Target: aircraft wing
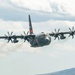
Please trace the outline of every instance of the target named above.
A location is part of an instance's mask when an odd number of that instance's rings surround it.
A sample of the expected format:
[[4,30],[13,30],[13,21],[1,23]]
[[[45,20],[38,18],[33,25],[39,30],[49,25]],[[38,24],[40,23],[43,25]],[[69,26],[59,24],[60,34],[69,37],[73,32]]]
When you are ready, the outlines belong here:
[[7,35],[9,36],[6,35],[4,36],[0,36],[0,39],[4,39],[9,41],[7,42],[11,41],[12,43],[12,38],[14,43],[17,42],[17,39],[24,39],[25,42],[27,39],[27,42],[29,38],[35,38],[35,35]]
[[[0,36],[0,39],[5,39],[12,38],[10,39],[19,38],[23,38],[24,36],[19,35],[21,36],[14,35],[12,36]],[[25,35],[25,37],[26,37],[26,36]]]
[[6,39],[8,37],[4,36],[0,36],[0,39]]
[[[72,29],[69,28],[70,31],[66,32],[59,32],[60,30],[59,28],[57,32],[55,28],[55,32],[49,33],[50,36],[55,37],[55,40],[57,37],[59,41],[59,39],[64,39],[67,38],[63,35],[68,34],[70,38],[71,35],[73,39],[74,38],[75,32],[74,27],[72,27]],[[59,38],[59,37],[60,37],[61,38]]]
[[70,32],[61,32],[55,33],[53,32],[48,34],[51,36],[54,36],[55,34],[59,35],[70,34]]
[[[7,43],[11,41],[11,42],[17,43],[18,42],[17,38],[21,38],[23,36],[19,36],[13,35],[14,36],[10,35],[7,36],[8,35],[6,35],[4,36],[0,36],[0,40],[1,39],[7,40]],[[12,41],[12,40],[13,40],[14,41]]]

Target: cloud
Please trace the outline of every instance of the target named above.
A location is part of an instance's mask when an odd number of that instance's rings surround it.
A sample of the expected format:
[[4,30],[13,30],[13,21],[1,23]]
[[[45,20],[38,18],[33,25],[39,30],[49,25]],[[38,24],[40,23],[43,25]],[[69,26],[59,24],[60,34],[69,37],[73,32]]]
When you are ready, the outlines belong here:
[[[74,45],[73,46],[74,42],[71,44],[71,42],[68,43],[67,41],[64,41],[64,44],[62,41],[62,44],[59,40],[59,42],[55,42],[49,46],[51,50],[49,51],[51,52],[48,52],[49,57],[54,58],[59,58],[63,56],[66,56],[67,55],[75,52]],[[68,40],[69,42],[69,39]]]
[[[4,21],[4,20],[0,20],[0,25],[3,25],[0,27],[0,30],[11,30],[12,31],[12,30],[18,30],[19,29],[19,32],[20,30],[26,30],[23,27],[23,25],[26,26],[26,24],[28,24],[28,23],[20,22],[20,21],[19,22],[14,22],[14,21]],[[22,26],[21,26],[22,25]]]
[[[38,0],[39,1],[35,0],[36,1],[32,0],[15,0],[17,1],[13,0],[10,0],[11,4],[15,5],[17,7],[26,8],[31,10],[35,10],[48,12],[57,13],[64,13],[74,15],[74,11],[75,13],[74,9],[75,5],[74,6],[75,1],[73,0],[69,0],[67,3],[67,0],[62,0],[64,1],[58,0],[59,1],[53,0],[40,0],[42,1]],[[34,8],[34,6],[35,6],[35,7]]]
[[70,56],[70,54],[75,52],[75,48],[74,45],[75,41],[74,43],[75,39],[71,39],[73,38],[66,36],[68,37],[64,40],[62,40],[58,41],[58,39],[56,40],[52,40],[52,42],[49,47],[50,49],[50,51],[49,56],[55,58],[59,58],[63,56],[65,56],[69,54]]
[[57,51],[53,51],[49,53],[49,56],[53,58],[60,58],[58,57],[62,56],[66,54],[63,52]]
[[52,8],[53,8],[53,10],[56,14],[56,12],[61,13],[65,13],[70,15],[75,16],[75,12],[74,14],[75,10],[74,9],[75,5],[75,3],[74,5],[75,1],[73,0],[68,0],[70,1],[64,0],[63,1],[59,0],[55,1],[57,0],[49,0],[50,3]]
[[[40,0],[42,1],[38,0],[39,1],[35,0],[36,1],[30,0],[18,0],[14,1],[16,0],[11,0],[12,4],[16,6],[16,4],[18,8],[19,7],[26,8],[32,10],[45,11],[49,11],[47,12],[51,11],[51,9],[49,5],[49,2],[46,0]],[[35,6],[35,7],[34,8],[34,6]]]
[[[68,21],[66,20],[71,21],[75,21],[74,11],[75,13],[74,8],[75,7],[72,7],[72,2],[61,1],[59,0],[58,1],[54,0],[49,0],[51,1],[47,0],[40,0],[42,1],[39,0],[37,3],[37,0],[33,1],[35,0],[15,0],[17,1],[13,0],[9,0],[7,1],[5,0],[1,0],[0,11],[0,19],[8,20],[9,22],[9,20],[12,21],[28,21],[28,16],[30,13],[31,17],[32,15],[33,21],[41,22],[42,21],[55,20],[66,21],[64,20]],[[70,9],[72,8],[72,10]]]

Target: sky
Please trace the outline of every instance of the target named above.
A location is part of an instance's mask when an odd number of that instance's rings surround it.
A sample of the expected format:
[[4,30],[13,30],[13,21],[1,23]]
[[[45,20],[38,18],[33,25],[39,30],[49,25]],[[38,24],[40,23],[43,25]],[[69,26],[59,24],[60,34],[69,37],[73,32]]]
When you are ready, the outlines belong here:
[[[58,29],[57,30],[60,28],[61,30],[59,31],[69,31],[69,28],[72,28],[72,26],[75,26],[75,11],[74,9],[75,5],[75,1],[73,0],[40,0],[42,1],[38,0],[39,1],[35,0],[0,0],[0,36],[7,35],[7,31],[9,31],[11,33],[13,30],[13,34],[19,35],[23,34],[23,31],[27,32],[29,28],[28,25],[28,15],[30,14],[31,16],[33,28],[34,33],[37,34],[42,32],[49,33],[54,32],[54,29]],[[75,59],[74,61],[75,55],[75,39],[73,39],[67,35],[65,36],[68,37],[64,40],[59,40],[61,41],[56,40],[55,41],[53,37],[51,42],[52,43],[48,46],[36,48],[32,48],[28,42],[23,43],[23,40],[20,40],[20,42],[16,44],[11,43],[7,43],[7,40],[0,40],[0,74],[3,75],[33,75],[40,74],[49,73],[66,69],[70,68],[74,68],[75,66]]]

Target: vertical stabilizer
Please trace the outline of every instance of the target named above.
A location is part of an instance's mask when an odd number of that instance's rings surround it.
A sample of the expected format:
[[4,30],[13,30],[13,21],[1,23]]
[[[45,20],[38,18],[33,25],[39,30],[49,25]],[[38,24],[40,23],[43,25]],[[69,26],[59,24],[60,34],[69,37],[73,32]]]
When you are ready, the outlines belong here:
[[29,17],[29,29],[30,35],[33,34],[33,30],[31,21],[30,14]]

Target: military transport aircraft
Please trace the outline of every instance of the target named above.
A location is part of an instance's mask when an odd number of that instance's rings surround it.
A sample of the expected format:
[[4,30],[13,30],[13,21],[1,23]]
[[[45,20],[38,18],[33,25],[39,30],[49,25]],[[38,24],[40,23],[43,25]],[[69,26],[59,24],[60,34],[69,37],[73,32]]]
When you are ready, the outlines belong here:
[[4,39],[9,41],[7,41],[8,44],[11,40],[12,43],[17,43],[20,41],[17,39],[22,39],[25,41],[23,42],[28,41],[31,45],[31,47],[42,47],[50,44],[51,42],[51,36],[55,38],[54,39],[55,41],[57,37],[59,41],[60,38],[61,40],[66,39],[66,36],[63,35],[68,34],[69,34],[69,38],[71,35],[73,39],[74,37],[75,31],[73,26],[71,30],[71,28],[68,29],[71,31],[65,32],[59,32],[60,30],[59,28],[57,32],[55,28],[55,32],[45,34],[44,32],[39,33],[41,34],[35,35],[33,32],[33,30],[30,16],[29,14],[29,32],[28,30],[27,35],[24,30],[24,35],[20,34],[22,35],[13,35],[13,32],[9,33],[8,31],[7,34],[9,35],[1,36],[0,35],[0,39]]

